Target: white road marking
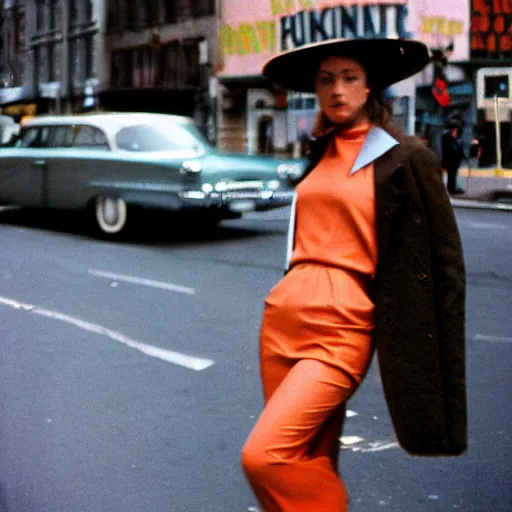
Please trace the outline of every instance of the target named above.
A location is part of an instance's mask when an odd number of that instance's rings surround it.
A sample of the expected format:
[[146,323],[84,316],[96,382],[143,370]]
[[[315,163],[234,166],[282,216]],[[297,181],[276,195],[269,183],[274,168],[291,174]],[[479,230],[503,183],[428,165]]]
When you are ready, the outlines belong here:
[[476,229],[507,229],[507,226],[505,224],[497,223],[490,223],[473,221],[469,221],[467,224],[469,228]]
[[351,445],[359,443],[363,441],[364,439],[358,436],[342,436],[339,440],[342,445]]
[[108,337],[108,338],[152,357],[180,366],[197,371],[201,371],[213,365],[215,361],[195,357],[164,349],[137,341],[127,336],[120,332],[64,314],[60,312],[50,310],[4,297],[0,297],[0,303],[11,308],[28,312],[70,324],[86,331]]
[[152,287],[191,295],[195,294],[195,289],[165,282],[156,281],[137,277],[106,272],[98,270],[91,269],[87,272],[97,277],[118,281]]
[[361,444],[364,440],[364,439],[357,436],[349,436],[345,437],[340,438],[341,449],[348,449],[354,452],[367,453],[371,453],[378,452],[391,449],[399,447],[397,442],[380,441],[368,442]]
[[512,338],[510,337],[503,337],[487,335],[480,334],[476,334],[473,338],[475,341],[496,342],[508,343],[512,343]]

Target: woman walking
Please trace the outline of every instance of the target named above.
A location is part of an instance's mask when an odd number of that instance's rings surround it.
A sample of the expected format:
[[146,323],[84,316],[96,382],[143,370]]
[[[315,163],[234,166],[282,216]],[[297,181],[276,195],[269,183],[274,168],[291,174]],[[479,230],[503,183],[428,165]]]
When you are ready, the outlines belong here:
[[307,168],[299,179],[291,212],[286,276],[271,290],[265,302],[260,341],[260,358],[265,407],[242,451],[242,463],[248,479],[265,512],[342,512],[348,510],[348,495],[337,470],[338,442],[348,401],[364,378],[376,348],[386,400],[400,445],[412,455],[458,455],[466,449],[466,410],[464,340],[465,275],[461,245],[456,223],[435,157],[420,140],[395,133],[389,126],[390,114],[382,98],[383,89],[420,71],[430,61],[426,47],[417,41],[385,40],[334,40],[283,53],[266,63],[264,74],[272,81],[290,90],[316,93],[320,106]]

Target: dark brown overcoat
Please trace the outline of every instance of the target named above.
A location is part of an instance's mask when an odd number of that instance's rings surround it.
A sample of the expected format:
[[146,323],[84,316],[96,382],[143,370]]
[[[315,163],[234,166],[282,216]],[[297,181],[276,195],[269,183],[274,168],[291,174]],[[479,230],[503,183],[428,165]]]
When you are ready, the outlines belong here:
[[[461,242],[454,214],[443,182],[438,159],[420,140],[389,130],[399,144],[375,161],[376,218],[379,256],[374,291],[375,309],[375,339],[384,393],[399,444],[410,454],[426,456],[459,455],[467,449],[467,417],[465,371],[465,272]],[[312,142],[309,158],[310,162],[302,179],[313,169],[322,157],[328,142],[328,136]]]

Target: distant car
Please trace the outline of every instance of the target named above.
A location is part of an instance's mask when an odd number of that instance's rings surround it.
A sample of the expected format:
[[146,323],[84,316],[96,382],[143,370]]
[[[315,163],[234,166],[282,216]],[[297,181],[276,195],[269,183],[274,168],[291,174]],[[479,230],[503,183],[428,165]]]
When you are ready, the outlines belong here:
[[14,147],[0,149],[0,204],[66,210],[88,209],[100,232],[113,235],[121,232],[129,220],[132,207],[158,208],[178,212],[194,212],[209,223],[241,216],[244,212],[269,210],[290,204],[294,192],[288,180],[302,174],[304,163],[300,161],[219,152],[209,144],[189,118],[159,114],[131,113],[102,113],[70,116],[45,116],[27,120]]

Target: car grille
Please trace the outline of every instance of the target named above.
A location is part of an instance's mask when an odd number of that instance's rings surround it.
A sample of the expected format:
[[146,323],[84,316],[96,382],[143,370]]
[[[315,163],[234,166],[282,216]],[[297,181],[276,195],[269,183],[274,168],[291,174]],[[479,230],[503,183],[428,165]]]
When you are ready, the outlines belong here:
[[262,199],[262,191],[258,190],[234,190],[232,191],[227,191],[222,193],[221,195],[224,200],[241,199]]

